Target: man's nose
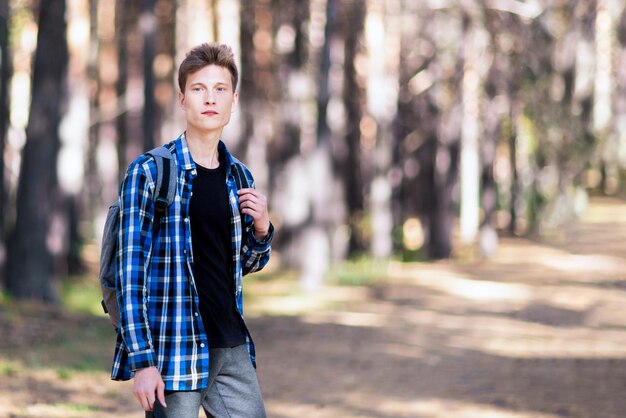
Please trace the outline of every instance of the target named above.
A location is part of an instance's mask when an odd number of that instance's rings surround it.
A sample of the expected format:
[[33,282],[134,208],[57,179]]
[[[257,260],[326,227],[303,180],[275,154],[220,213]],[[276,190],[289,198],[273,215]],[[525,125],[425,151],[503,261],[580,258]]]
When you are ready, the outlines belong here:
[[205,102],[208,103],[214,103],[215,101],[215,92],[209,89],[206,94],[205,98]]

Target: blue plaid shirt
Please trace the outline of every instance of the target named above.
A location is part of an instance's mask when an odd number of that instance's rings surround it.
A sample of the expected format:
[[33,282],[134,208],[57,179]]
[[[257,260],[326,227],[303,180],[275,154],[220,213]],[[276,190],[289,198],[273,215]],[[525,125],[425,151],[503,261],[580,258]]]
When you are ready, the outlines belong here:
[[[175,199],[161,219],[157,237],[153,237],[154,196],[156,165],[152,157],[145,155],[138,157],[129,167],[120,190],[120,231],[118,241],[117,295],[120,308],[120,321],[112,373],[113,380],[129,380],[138,369],[155,366],[159,369],[167,390],[193,390],[207,387],[209,372],[209,347],[199,311],[199,298],[193,275],[193,256],[189,214],[189,206],[196,169],[183,134],[167,145],[177,160],[178,179]],[[269,235],[261,242],[253,236],[253,222],[250,215],[240,216],[234,168],[235,163],[241,166],[250,185],[254,185],[251,173],[242,163],[230,155],[224,143],[220,141],[218,150],[225,155],[227,164],[226,180],[231,214],[232,248],[232,277],[240,320],[246,332],[246,340],[252,363],[256,364],[254,346],[243,320],[242,276],[262,269],[269,259],[273,228],[271,224]]]

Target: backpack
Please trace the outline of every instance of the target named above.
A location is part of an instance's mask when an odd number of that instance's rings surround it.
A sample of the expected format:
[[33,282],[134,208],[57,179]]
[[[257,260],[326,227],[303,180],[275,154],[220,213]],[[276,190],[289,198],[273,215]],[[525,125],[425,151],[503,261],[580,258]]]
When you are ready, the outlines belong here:
[[[99,279],[103,298],[101,302],[104,312],[108,315],[113,327],[117,330],[120,318],[120,312],[117,298],[116,281],[116,261],[119,227],[120,202],[118,198],[108,209],[103,233],[101,249]],[[157,170],[157,175],[155,187],[155,192],[159,191],[154,198],[155,202],[155,215],[153,221],[153,237],[157,233],[160,220],[166,210],[175,198],[177,178],[177,170],[175,158],[166,146],[161,146],[145,153],[154,158]],[[235,178],[238,189],[251,187],[243,170],[239,164],[235,164]]]
[[[120,202],[119,198],[109,206],[106,217],[101,246],[99,279],[103,298],[101,302],[104,311],[109,317],[114,328],[117,329],[120,317],[116,291],[116,261],[119,227]],[[155,205],[155,215],[153,221],[153,236],[167,207],[172,203],[175,197],[177,177],[176,160],[167,147],[161,146],[145,153],[154,158],[157,170],[154,201]]]

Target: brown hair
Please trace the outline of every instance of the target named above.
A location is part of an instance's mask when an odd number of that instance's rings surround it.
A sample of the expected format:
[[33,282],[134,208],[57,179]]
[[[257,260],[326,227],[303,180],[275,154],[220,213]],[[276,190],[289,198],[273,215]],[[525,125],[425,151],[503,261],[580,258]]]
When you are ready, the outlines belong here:
[[233,89],[234,92],[237,88],[238,78],[238,71],[232,49],[228,45],[215,43],[204,43],[189,51],[179,67],[178,76],[178,82],[180,91],[184,93],[186,82],[188,75],[197,71],[208,65],[215,65],[226,68],[231,74]]

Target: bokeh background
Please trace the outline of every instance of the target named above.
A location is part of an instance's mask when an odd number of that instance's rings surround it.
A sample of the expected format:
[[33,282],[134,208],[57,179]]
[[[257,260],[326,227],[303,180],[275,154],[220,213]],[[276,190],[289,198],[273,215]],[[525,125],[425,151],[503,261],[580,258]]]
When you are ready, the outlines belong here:
[[271,417],[623,417],[626,374],[626,295],[622,286],[626,229],[626,5],[620,0],[110,0],[0,0],[0,375],[0,416],[140,416],[127,384],[109,383],[107,373],[114,337],[99,306],[97,269],[103,220],[129,162],[144,151],[173,139],[185,128],[184,115],[177,105],[176,69],[188,50],[203,42],[218,41],[232,46],[240,69],[240,101],[223,138],[233,153],[251,168],[258,188],[267,194],[277,233],[268,269],[249,279],[247,297],[253,332],[260,343],[260,377]]

